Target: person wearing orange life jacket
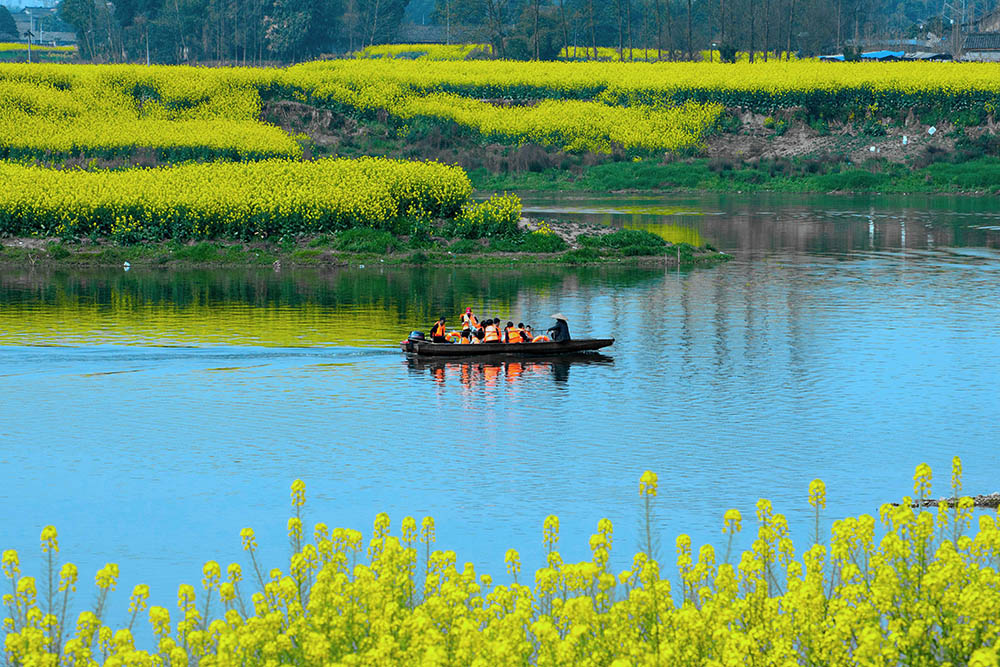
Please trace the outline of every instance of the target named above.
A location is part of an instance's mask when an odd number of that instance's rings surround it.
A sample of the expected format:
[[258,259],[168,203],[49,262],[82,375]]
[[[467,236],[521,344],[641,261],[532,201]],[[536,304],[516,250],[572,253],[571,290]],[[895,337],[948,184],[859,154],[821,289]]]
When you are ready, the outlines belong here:
[[496,320],[489,320],[484,329],[483,343],[500,342],[500,332],[496,324]]
[[446,327],[446,319],[443,315],[431,328],[431,340],[436,343],[443,343],[448,342],[446,335],[447,334]]
[[472,308],[468,307],[461,317],[463,331],[469,329],[470,333],[479,327],[479,322],[472,310]]
[[508,321],[507,325],[505,329],[506,342],[511,343],[518,343],[525,342],[521,335],[520,330],[513,326],[512,322]]
[[531,328],[519,322],[517,328],[524,343],[525,342],[530,342],[533,336],[532,335]]

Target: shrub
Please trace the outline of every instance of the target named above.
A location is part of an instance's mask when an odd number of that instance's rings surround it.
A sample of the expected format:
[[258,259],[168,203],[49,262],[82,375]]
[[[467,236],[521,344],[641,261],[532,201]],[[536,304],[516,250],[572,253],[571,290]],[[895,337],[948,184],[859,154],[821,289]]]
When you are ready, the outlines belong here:
[[70,251],[61,243],[51,243],[48,247],[48,253],[50,258],[58,260],[64,259],[70,255]]
[[523,249],[525,252],[538,253],[554,253],[561,252],[567,248],[567,244],[561,237],[554,233],[540,230],[536,230],[526,235],[524,239]]
[[504,237],[511,236],[517,233],[521,212],[521,201],[517,195],[506,193],[502,195],[495,195],[485,202],[469,204],[465,206],[461,212],[450,225],[454,235],[468,239],[491,237]]
[[455,254],[467,254],[480,253],[484,250],[482,244],[476,240],[470,239],[461,239],[451,244],[448,248],[449,251]]
[[218,248],[214,244],[207,242],[203,242],[189,246],[182,246],[174,251],[174,258],[182,261],[199,262],[207,262],[218,258]]
[[589,247],[581,247],[581,248],[570,250],[563,255],[562,260],[567,263],[574,264],[593,262],[599,260],[602,256],[600,252],[597,248]]
[[337,234],[334,243],[336,248],[343,251],[358,253],[388,254],[400,245],[399,240],[387,231],[359,228],[342,231]]

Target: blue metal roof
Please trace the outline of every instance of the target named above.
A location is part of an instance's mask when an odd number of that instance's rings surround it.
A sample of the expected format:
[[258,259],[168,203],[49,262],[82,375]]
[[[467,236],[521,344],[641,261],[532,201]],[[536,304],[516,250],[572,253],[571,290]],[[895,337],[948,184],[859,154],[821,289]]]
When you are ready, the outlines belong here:
[[890,58],[895,58],[899,59],[903,58],[905,51],[896,51],[882,50],[880,51],[864,52],[859,56],[863,59],[869,59],[878,60]]

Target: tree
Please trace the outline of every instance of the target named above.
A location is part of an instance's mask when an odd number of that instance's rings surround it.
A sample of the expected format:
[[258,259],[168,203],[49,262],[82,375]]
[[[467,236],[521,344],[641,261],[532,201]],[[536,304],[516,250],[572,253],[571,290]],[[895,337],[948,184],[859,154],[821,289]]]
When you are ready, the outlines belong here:
[[264,17],[265,35],[268,50],[284,60],[294,60],[301,51],[310,27],[312,16],[311,7],[307,0],[276,0],[270,14]]
[[16,24],[8,9],[4,6],[0,5],[0,35],[16,38],[18,31]]

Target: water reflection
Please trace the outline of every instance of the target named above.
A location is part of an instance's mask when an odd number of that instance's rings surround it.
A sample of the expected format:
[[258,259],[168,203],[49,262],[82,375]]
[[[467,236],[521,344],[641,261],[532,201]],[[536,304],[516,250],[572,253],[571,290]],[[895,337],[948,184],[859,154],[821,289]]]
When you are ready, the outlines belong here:
[[504,386],[515,386],[524,380],[550,377],[558,385],[568,382],[572,365],[609,365],[614,363],[614,357],[594,352],[562,355],[555,357],[525,357],[515,358],[493,355],[461,360],[424,358],[409,354],[405,362],[411,374],[427,374],[436,385],[441,386],[458,382],[465,390],[494,389]]
[[695,198],[685,195],[595,195],[530,193],[523,195],[525,213],[565,217],[609,226],[642,229],[655,233],[672,242],[709,243],[728,252],[766,252],[784,250],[826,253],[897,250],[930,250],[946,247],[973,247],[1000,248],[1000,202],[995,198],[936,196],[899,196],[865,195],[847,196],[762,193],[750,195],[710,194]]

